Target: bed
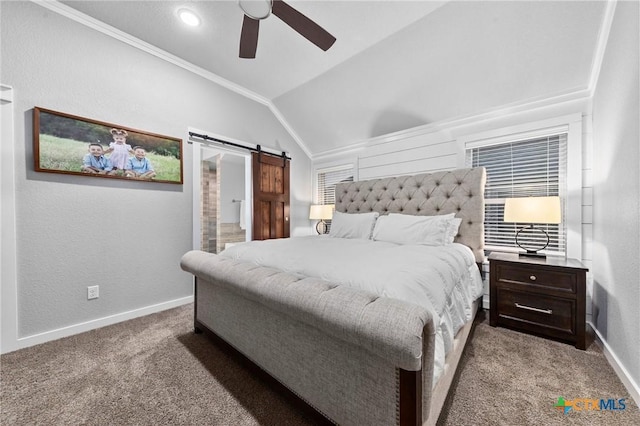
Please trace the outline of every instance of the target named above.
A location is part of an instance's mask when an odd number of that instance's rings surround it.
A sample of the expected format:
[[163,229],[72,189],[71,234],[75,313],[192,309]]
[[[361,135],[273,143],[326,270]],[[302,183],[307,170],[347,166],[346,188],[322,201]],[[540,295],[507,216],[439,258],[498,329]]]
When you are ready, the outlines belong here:
[[427,174],[342,183],[336,187],[336,211],[330,235],[251,242],[236,245],[218,255],[195,251],[186,252],[181,261],[181,267],[194,275],[196,284],[194,325],[197,332],[204,330],[222,339],[333,423],[348,425],[410,425],[435,424],[443,406],[477,310],[482,291],[479,267],[484,259],[484,187],[486,176],[484,168],[466,168]]

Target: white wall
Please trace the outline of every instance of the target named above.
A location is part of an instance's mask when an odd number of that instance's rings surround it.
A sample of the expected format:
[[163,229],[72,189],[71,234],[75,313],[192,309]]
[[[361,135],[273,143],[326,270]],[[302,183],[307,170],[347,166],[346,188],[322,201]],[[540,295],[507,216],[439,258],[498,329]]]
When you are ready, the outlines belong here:
[[231,161],[226,154],[222,159],[222,169],[220,187],[220,195],[221,223],[239,223],[240,219],[240,202],[233,202],[233,200],[243,200],[245,197],[245,175],[244,158],[240,157],[242,162]]
[[636,395],[640,395],[640,284],[640,155],[639,151],[640,141],[639,34],[639,2],[618,2],[615,13],[593,101],[593,225],[594,315],[594,322],[599,333],[622,369],[626,371],[636,391]]
[[402,137],[388,138],[372,146],[358,155],[358,177],[362,180],[392,176],[441,171],[456,168],[460,154],[457,142],[448,131],[427,132],[429,133],[419,132],[415,134],[403,134]]
[[[192,294],[192,278],[178,268],[180,257],[192,247],[192,194],[190,145],[184,144],[184,185],[135,182],[33,172],[32,109],[36,106],[184,139],[189,126],[214,130],[219,134],[288,151],[292,157],[291,180],[292,229],[311,227],[306,213],[311,200],[311,162],[266,106],[251,100],[159,58],[64,17],[31,2],[1,2],[1,82],[13,87],[14,140],[1,143],[14,143],[15,193],[2,195],[15,196],[15,282],[1,282],[15,287],[18,300],[1,302],[15,305],[18,317],[4,316],[9,310],[2,309],[3,328],[7,321],[16,326],[15,341],[1,341],[4,352],[189,301]],[[100,299],[87,301],[88,285],[100,285]],[[7,260],[3,245],[2,270]]]

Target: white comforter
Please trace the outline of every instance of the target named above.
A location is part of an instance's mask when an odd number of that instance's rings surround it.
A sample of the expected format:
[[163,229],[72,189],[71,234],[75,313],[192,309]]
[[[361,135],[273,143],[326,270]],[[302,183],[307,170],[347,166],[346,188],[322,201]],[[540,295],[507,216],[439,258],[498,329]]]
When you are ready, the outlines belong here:
[[458,330],[471,318],[473,301],[483,293],[482,281],[472,253],[468,247],[456,243],[443,246],[405,245],[359,239],[346,239],[323,236],[310,236],[249,242],[232,246],[224,251],[220,255],[282,270],[296,275],[320,278],[331,282],[353,286],[382,296],[394,298],[426,307],[433,313],[437,329],[435,351],[434,385],[443,370],[445,356],[451,348],[453,339]]

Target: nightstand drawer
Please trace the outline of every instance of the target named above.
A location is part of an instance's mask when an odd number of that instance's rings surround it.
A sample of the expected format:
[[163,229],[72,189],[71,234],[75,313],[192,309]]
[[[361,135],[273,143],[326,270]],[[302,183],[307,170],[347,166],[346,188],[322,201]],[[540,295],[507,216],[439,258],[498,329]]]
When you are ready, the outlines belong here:
[[490,325],[507,327],[541,336],[574,343],[578,349],[586,349],[586,269],[578,260],[559,258],[531,258],[510,253],[493,252],[489,255],[490,267]]
[[499,281],[505,283],[514,283],[528,286],[530,289],[538,287],[564,292],[576,293],[577,283],[576,274],[554,270],[546,270],[542,268],[534,269],[528,266],[523,267],[516,265],[503,263],[495,265],[498,268],[497,275]]
[[523,329],[528,331],[566,339],[575,337],[576,333],[575,327],[576,301],[569,299],[564,299],[506,289],[498,288],[498,303],[497,310],[499,323],[511,327]]

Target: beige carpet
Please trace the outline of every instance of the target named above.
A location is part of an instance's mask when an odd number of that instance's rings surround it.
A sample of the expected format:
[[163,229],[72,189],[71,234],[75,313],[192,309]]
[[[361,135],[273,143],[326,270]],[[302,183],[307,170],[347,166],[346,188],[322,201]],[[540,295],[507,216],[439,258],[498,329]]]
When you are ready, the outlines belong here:
[[[455,388],[450,394],[439,423],[445,425],[640,425],[640,410],[617,377],[597,344],[591,344],[586,351],[578,350],[573,346],[502,328],[491,327],[488,323],[488,310],[478,314],[472,340],[467,345],[462,361],[462,366]],[[570,410],[567,414],[555,407],[559,397],[569,401],[581,398],[594,399],[625,398],[626,409],[617,411],[582,411]]]
[[[192,305],[178,308],[26,349],[1,356],[0,424],[5,425],[171,425],[296,425],[317,424],[317,418],[284,394],[273,390],[273,384],[205,338],[192,332]],[[450,396],[440,422],[444,425],[510,425],[583,424],[640,425],[640,413],[595,344],[585,352],[566,345],[503,329],[491,328],[481,317],[465,354],[457,388]],[[569,399],[578,398],[626,398],[627,408],[620,412],[572,412],[565,414],[553,407],[559,396]]]

